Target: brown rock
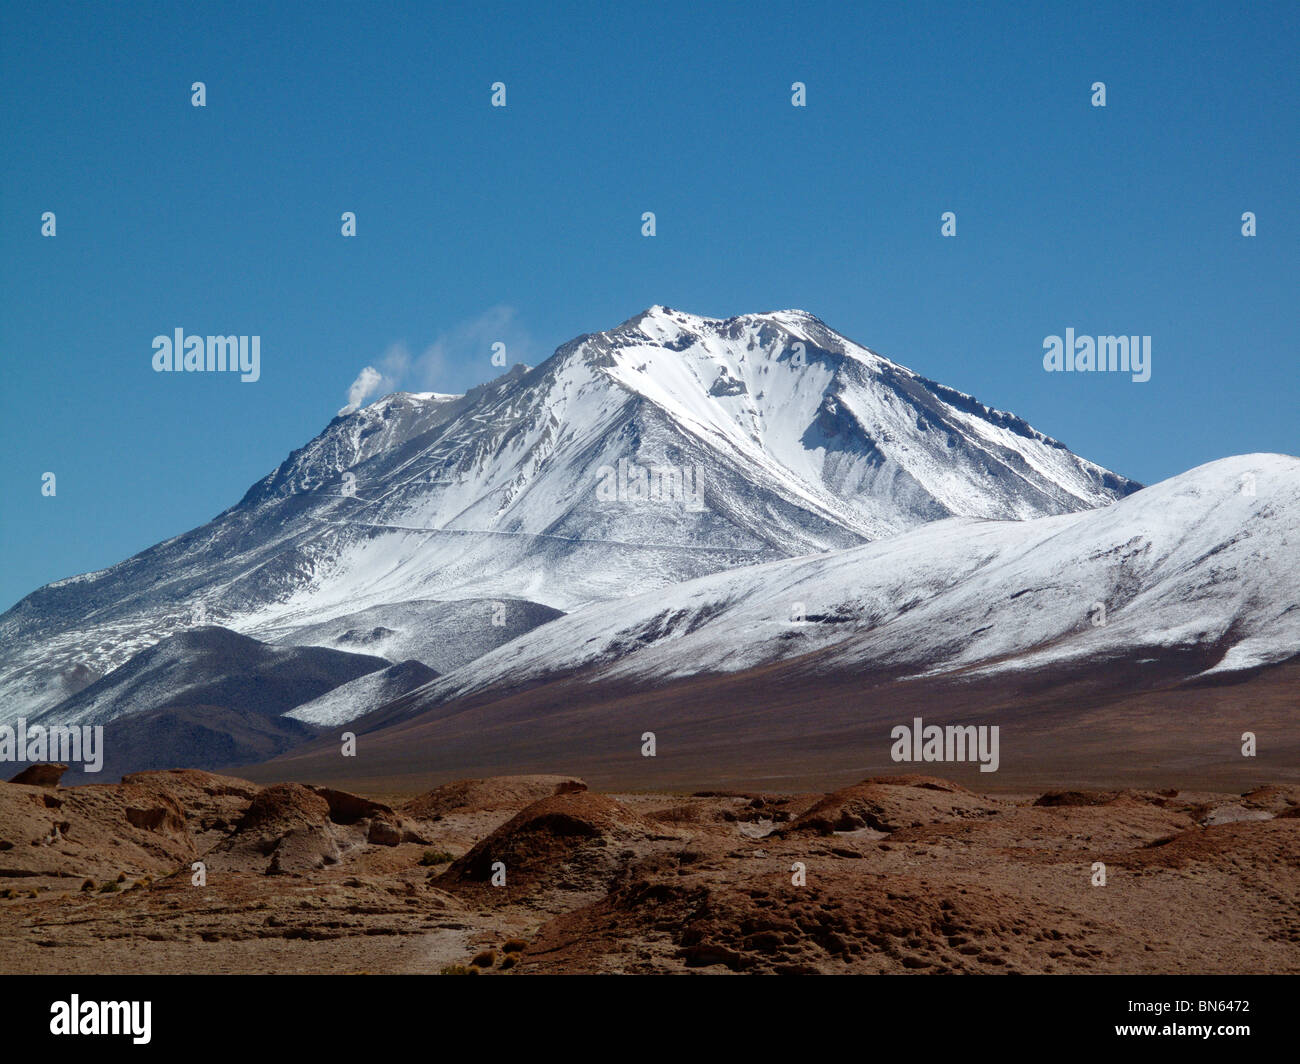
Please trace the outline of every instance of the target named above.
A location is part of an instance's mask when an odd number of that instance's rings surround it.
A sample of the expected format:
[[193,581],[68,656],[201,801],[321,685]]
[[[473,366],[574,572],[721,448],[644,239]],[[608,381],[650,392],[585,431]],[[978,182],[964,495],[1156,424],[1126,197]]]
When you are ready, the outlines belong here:
[[443,816],[455,812],[506,809],[521,809],[530,804],[548,797],[587,791],[587,784],[580,779],[554,775],[508,776],[461,780],[445,784],[416,797],[401,808],[407,816],[423,819]]
[[310,788],[328,803],[330,819],[337,823],[348,824],[361,820],[383,815],[392,816],[394,811],[391,807],[350,793],[323,787]]
[[52,788],[57,787],[62,776],[68,769],[68,765],[60,763],[37,763],[30,765],[10,780],[11,783]]
[[998,809],[997,801],[976,795],[962,786],[936,778],[918,775],[876,777],[828,794],[792,822],[779,828],[776,834],[789,835],[806,832],[829,836],[838,831],[855,831],[864,829],[888,833],[908,827],[982,817]]
[[254,797],[237,828],[238,833],[265,833],[268,829],[285,832],[301,826],[319,827],[330,819],[330,807],[325,799],[306,786],[292,783],[272,785],[262,790]]
[[125,811],[128,822],[138,828],[179,838],[186,836],[187,828],[185,813],[179,804],[169,796],[160,794],[154,801],[145,806],[128,806]]
[[658,830],[654,824],[612,798],[584,791],[558,794],[528,806],[454,862],[435,882],[448,890],[458,885],[477,887],[489,883],[495,862],[503,862],[507,870],[507,887],[532,887],[542,882],[562,879],[564,867],[578,856],[600,850],[609,853],[609,842],[648,837]]
[[394,820],[377,817],[371,820],[367,836],[367,841],[373,844],[388,846],[397,846],[404,840],[404,834],[400,824]]

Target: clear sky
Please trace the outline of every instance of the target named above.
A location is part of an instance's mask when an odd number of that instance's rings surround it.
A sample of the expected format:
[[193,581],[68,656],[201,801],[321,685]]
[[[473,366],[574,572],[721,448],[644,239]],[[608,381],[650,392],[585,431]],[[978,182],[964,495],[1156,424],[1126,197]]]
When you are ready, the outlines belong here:
[[[1298,453],[1296,359],[1300,4],[754,3],[179,4],[17,4],[0,3],[0,355],[3,367],[0,491],[0,609],[46,582],[108,565],[212,518],[330,421],[362,367],[409,363],[400,387],[455,392],[493,376],[491,342],[533,365],[574,335],[608,328],[657,302],[710,317],[799,306],[897,362],[1019,415],[1088,458],[1147,483],[1222,456],[1254,451]],[[152,337],[176,330],[261,336],[261,378],[152,372]],[[1043,338],[1066,331],[1151,335],[1152,379],[1044,372]],[[340,236],[341,212],[356,211],[358,236]],[[957,236],[940,236],[941,213],[957,213]],[[657,236],[641,236],[641,212],[656,212]],[[792,82],[807,84],[807,107],[791,106]],[[192,82],[206,83],[206,108],[191,107]],[[1256,213],[1258,236],[1242,237],[1242,212]],[[57,236],[41,236],[42,212],[56,213]],[[1091,106],[1093,82],[1106,82],[1106,108]],[[496,81],[506,83],[506,108],[489,106]],[[46,471],[57,473],[57,496],[41,496]]]

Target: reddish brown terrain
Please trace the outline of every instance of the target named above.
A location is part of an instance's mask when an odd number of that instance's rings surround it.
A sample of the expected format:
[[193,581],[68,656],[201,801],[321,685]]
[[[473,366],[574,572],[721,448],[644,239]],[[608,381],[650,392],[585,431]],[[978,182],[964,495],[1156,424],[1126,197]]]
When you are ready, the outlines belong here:
[[[653,686],[566,677],[508,692],[490,692],[406,716],[420,707],[418,692],[348,726],[357,736],[357,757],[340,757],[339,729],[262,764],[237,770],[257,780],[328,780],[348,789],[416,791],[431,779],[552,771],[559,765],[602,790],[825,790],[871,774],[902,771],[891,759],[891,729],[918,716],[936,724],[997,724],[1001,734],[1001,763],[990,785],[1027,794],[1060,786],[1194,788],[1237,793],[1261,782],[1300,783],[1300,729],[1296,725],[1296,693],[1300,688],[1300,661],[1213,678],[1186,676],[1214,664],[1214,658],[1171,652],[1163,660],[1119,661],[984,675],[903,678],[832,668],[816,656],[734,673],[692,676]],[[657,734],[657,757],[639,755],[644,731]],[[1257,756],[1242,758],[1242,733],[1257,735]]]
[[[24,783],[0,783],[0,954],[5,972],[639,973],[1300,972],[1300,787],[1288,784],[1230,793],[1131,790],[983,794],[929,775],[880,776],[828,793],[600,794],[564,776],[517,776],[453,782],[416,795],[360,795],[296,783],[267,785],[194,770],[137,773],[119,783],[60,788],[57,770],[43,770]],[[1093,886],[1095,862],[1106,864],[1106,885]],[[192,864],[203,862],[207,885],[195,885]],[[503,865],[506,885],[491,883]]]

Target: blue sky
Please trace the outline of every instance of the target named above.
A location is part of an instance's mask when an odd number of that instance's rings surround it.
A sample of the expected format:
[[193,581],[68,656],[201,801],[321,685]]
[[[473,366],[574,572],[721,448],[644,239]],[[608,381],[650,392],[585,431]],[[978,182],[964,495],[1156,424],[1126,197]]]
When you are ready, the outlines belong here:
[[[712,317],[797,306],[894,360],[1021,416],[1084,456],[1148,483],[1231,453],[1297,451],[1296,341],[1300,15],[1296,4],[825,4],[97,5],[3,3],[0,19],[0,355],[3,367],[0,609],[50,580],[102,567],[214,517],[334,416],[359,370],[405,348],[415,362],[404,386],[456,392],[491,376],[490,342],[504,339],[511,361],[537,362],[573,335],[608,328],[656,302]],[[1043,372],[1042,338],[1065,331],[1152,335],[1152,380]],[[174,331],[261,335],[262,380],[151,371],[152,337]],[[357,212],[357,238],[339,235],[344,210]],[[206,82],[207,108],[190,106],[191,82]],[[791,82],[806,82],[808,107],[791,107]],[[957,212],[957,237],[940,237],[940,215]],[[1107,83],[1107,107],[1090,106],[1092,82]],[[507,107],[489,106],[494,81],[506,82]],[[1242,237],[1240,215],[1255,211],[1259,235]],[[45,210],[57,214],[57,237],[39,235]],[[43,472],[57,473],[57,497],[41,496]],[[657,236],[640,236],[645,210],[657,213]]]

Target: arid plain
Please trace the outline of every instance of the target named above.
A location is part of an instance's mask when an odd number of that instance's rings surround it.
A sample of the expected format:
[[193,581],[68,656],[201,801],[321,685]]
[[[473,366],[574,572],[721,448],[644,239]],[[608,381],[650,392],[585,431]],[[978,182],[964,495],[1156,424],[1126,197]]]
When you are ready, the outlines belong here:
[[494,974],[573,973],[1300,973],[1300,786],[1260,785],[1244,793],[1135,789],[989,794],[928,775],[880,776],[828,792],[597,793],[572,776],[516,776],[457,781],[416,794],[359,795],[327,787],[250,781],[196,770],[141,772],[115,784],[59,787],[57,770],[32,770],[26,783],[0,783],[0,943],[6,971],[19,973],[216,972]]

